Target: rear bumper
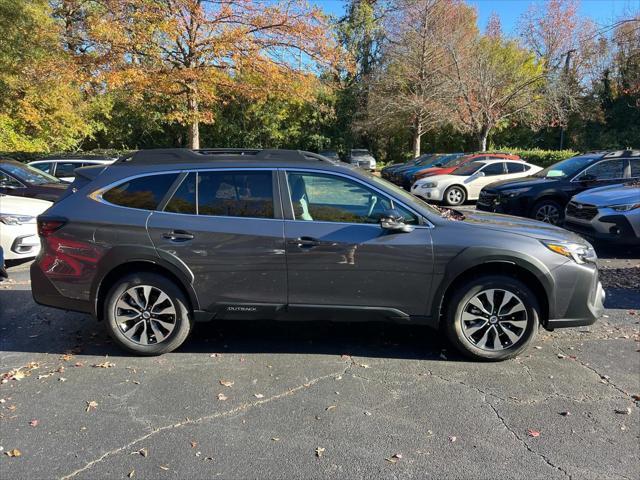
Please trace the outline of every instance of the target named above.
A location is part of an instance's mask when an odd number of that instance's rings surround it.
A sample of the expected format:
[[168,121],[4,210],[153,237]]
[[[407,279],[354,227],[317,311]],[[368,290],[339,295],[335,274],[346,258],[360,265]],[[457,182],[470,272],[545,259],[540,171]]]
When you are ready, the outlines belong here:
[[85,313],[94,313],[90,301],[74,299],[65,296],[60,293],[49,279],[43,273],[37,262],[35,262],[30,266],[31,288],[32,294],[34,301],[40,305]]

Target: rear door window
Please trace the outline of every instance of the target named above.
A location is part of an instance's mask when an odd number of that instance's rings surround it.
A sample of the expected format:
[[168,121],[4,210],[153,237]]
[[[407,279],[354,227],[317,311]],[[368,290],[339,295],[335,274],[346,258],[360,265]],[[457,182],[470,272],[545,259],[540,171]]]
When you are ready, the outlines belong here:
[[210,171],[208,172],[199,172],[197,178],[197,196],[198,202],[197,213],[201,215],[261,218],[274,218],[273,178],[271,171]]
[[167,193],[169,189],[177,178],[178,174],[162,174],[145,176],[132,179],[112,188],[101,196],[106,201],[113,204],[125,207],[148,210],[155,210]]
[[520,173],[525,171],[525,164],[520,162],[508,162],[506,163],[507,169],[507,173],[511,174],[516,173]]

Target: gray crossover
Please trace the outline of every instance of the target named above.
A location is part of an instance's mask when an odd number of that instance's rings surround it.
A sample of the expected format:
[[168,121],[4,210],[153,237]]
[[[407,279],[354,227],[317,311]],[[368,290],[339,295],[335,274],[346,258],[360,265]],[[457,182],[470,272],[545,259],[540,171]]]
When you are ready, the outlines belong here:
[[593,248],[579,237],[560,228],[532,220],[480,212],[464,213],[434,208],[397,187],[362,170],[337,164],[313,153],[280,150],[141,150],[107,167],[87,167],[76,170],[76,179],[66,195],[37,220],[43,248],[31,268],[33,296],[39,304],[90,313],[103,322],[117,343],[129,350],[146,356],[171,351],[184,342],[196,321],[257,319],[361,321],[378,320],[427,325],[443,329],[456,347],[472,358],[497,360],[515,356],[530,344],[540,324],[547,329],[592,324],[601,313],[604,295],[598,276]]

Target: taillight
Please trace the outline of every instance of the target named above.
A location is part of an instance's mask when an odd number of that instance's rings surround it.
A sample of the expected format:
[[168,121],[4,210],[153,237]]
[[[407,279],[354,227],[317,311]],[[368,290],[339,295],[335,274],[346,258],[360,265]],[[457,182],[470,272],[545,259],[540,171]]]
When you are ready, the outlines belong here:
[[51,235],[56,231],[66,224],[67,219],[59,217],[54,218],[50,217],[38,217],[37,221],[38,233],[40,237],[47,237]]

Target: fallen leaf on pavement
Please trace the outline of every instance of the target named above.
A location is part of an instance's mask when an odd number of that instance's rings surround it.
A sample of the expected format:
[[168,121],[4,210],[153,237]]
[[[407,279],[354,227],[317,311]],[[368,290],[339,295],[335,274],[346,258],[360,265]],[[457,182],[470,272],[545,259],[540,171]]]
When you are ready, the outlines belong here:
[[326,449],[322,447],[318,447],[315,449],[315,453],[317,457],[321,457],[323,454],[325,450]]
[[260,399],[264,398],[264,395],[259,393],[258,394],[254,394],[254,397],[258,399]]
[[32,427],[36,427],[39,423],[40,422],[36,419],[29,421],[29,425]]
[[565,416],[570,416],[571,414],[572,413],[568,411],[567,411],[560,412],[560,415]]
[[227,387],[231,387],[233,384],[234,386],[234,381],[230,380],[220,380],[219,383],[224,386]]
[[160,465],[159,468],[165,471],[169,470],[169,467]]
[[563,359],[566,358],[566,355],[559,353],[558,352],[557,356],[559,359]]
[[135,470],[133,470],[127,475],[129,478],[133,478],[135,474]]
[[190,444],[191,444],[191,448],[197,448],[195,447],[199,444],[197,442],[193,441],[191,441]]
[[631,413],[631,409],[632,408],[628,407],[624,409],[615,409],[615,413],[617,414],[630,415]]
[[93,401],[87,401],[86,404],[87,402],[86,412],[88,412],[93,409],[94,410],[97,408],[98,404],[97,402],[92,400]]
[[141,455],[143,457],[147,457],[148,455],[148,449],[146,448],[142,448],[136,452],[134,453],[137,453]]
[[338,407],[335,405],[331,405],[327,407],[326,406],[325,410],[328,411],[332,410]]
[[92,365],[92,367],[97,368],[111,368],[116,366],[116,364],[114,363],[108,362],[105,362],[101,363]]
[[217,397],[219,401],[223,401],[227,400],[228,397],[223,394],[224,393],[219,393],[217,396]]
[[539,437],[541,433],[539,431],[531,429],[528,429],[527,432],[530,437],[534,437],[535,438]]
[[456,436],[451,436],[450,435],[449,440],[451,443],[456,442],[457,438]]
[[275,442],[279,441],[280,439],[277,437],[272,437],[271,440]]
[[5,453],[7,456],[12,457],[20,457],[22,454],[20,450],[16,449],[13,449],[6,452]]

